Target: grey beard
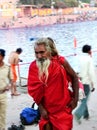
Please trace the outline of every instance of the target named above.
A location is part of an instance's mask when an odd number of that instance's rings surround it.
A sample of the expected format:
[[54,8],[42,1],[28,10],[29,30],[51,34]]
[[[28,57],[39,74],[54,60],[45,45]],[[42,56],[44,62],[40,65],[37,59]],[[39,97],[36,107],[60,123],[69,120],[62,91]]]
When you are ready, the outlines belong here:
[[41,81],[43,74],[45,74],[46,80],[47,82],[48,76],[48,68],[50,64],[50,60],[48,59],[40,59],[42,60],[37,60],[36,63],[39,70],[39,78]]
[[36,60],[42,64],[48,59],[44,58],[40,58],[42,59],[38,59]]

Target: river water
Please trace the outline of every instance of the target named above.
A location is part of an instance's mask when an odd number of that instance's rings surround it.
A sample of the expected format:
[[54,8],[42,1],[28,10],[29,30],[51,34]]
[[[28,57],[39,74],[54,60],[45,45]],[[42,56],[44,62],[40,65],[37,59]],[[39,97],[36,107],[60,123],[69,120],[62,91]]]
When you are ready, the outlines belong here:
[[[25,76],[23,77],[27,76],[27,75],[29,64],[25,64],[28,63],[30,63],[35,58],[34,56],[33,45],[35,41],[37,38],[44,37],[50,37],[54,39],[56,43],[57,48],[60,54],[66,57],[73,68],[76,70],[77,66],[77,56],[81,54],[81,49],[84,44],[88,44],[92,46],[92,50],[96,52],[93,54],[94,63],[96,64],[97,62],[97,52],[96,54],[97,48],[97,21],[91,21],[87,22],[72,23],[64,24],[57,24],[48,26],[44,26],[28,28],[11,29],[7,30],[0,30],[0,48],[2,48],[6,50],[6,54],[5,61],[6,63],[8,60],[9,53],[19,47],[23,48],[23,52],[20,56],[21,59],[23,59],[23,62],[20,68],[21,68],[21,75]],[[77,46],[78,47],[74,48],[74,37],[76,37],[77,42]],[[76,56],[72,56],[75,52],[78,55]]]

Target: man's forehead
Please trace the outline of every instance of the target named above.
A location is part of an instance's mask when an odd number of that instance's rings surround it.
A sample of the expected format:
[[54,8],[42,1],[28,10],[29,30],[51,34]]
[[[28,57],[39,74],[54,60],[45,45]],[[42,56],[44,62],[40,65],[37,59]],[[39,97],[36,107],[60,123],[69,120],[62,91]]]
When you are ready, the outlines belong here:
[[38,44],[40,45],[35,45],[35,50],[46,50],[46,47],[42,44]]

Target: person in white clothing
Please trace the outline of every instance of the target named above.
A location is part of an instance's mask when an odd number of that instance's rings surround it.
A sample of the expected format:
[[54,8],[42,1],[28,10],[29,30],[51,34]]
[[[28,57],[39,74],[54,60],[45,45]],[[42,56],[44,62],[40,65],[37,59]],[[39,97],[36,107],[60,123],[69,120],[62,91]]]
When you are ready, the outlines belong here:
[[83,84],[84,88],[85,96],[86,97],[81,100],[81,104],[79,106],[75,111],[74,115],[77,122],[80,123],[82,122],[80,120],[81,118],[82,117],[87,120],[89,119],[89,115],[88,106],[87,104],[88,98],[90,94],[91,91],[92,93],[95,89],[94,87],[96,79],[95,81],[95,79],[96,75],[95,77],[95,71],[94,64],[92,60],[92,55],[91,46],[89,45],[84,45],[82,48],[83,55],[81,56],[79,60],[80,60],[79,62],[79,66],[80,70],[79,71],[79,75]]

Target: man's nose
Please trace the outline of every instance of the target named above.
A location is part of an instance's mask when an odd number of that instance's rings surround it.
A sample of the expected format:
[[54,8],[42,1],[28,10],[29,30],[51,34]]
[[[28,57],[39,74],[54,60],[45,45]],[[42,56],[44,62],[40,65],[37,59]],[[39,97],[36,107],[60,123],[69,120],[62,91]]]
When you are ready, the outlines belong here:
[[42,54],[38,53],[37,56],[37,58],[42,58]]

